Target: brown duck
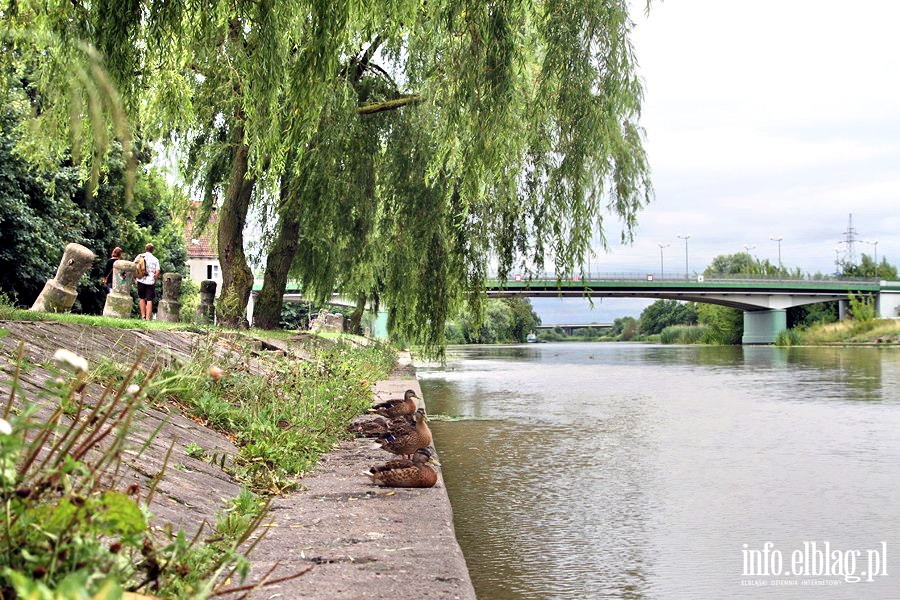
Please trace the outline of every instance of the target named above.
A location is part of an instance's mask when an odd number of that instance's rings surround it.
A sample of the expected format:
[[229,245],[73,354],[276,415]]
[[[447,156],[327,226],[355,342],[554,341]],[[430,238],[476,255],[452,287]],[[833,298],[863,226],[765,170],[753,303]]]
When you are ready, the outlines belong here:
[[417,406],[415,399],[419,398],[414,390],[408,389],[405,393],[403,399],[393,399],[377,404],[368,411],[373,412],[389,418],[412,414],[416,412]]
[[432,487],[436,484],[438,476],[435,466],[441,466],[428,448],[421,448],[414,453],[411,459],[397,459],[389,461],[384,465],[372,467],[369,471],[369,475],[375,484],[390,487],[425,488]]
[[408,458],[419,449],[428,447],[432,442],[432,435],[427,423],[427,418],[424,408],[419,408],[415,415],[416,423],[414,427],[408,429],[404,428],[396,431],[384,434],[379,440],[381,447],[388,451]]
[[379,416],[372,419],[351,424],[349,430],[358,434],[364,437],[381,437],[385,434],[397,431],[397,430],[415,427],[415,418],[414,413],[389,419]]

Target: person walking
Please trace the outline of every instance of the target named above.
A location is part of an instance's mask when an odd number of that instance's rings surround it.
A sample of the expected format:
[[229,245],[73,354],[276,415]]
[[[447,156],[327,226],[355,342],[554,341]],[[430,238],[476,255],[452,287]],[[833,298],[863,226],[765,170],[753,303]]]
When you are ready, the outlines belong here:
[[106,287],[108,292],[111,292],[113,285],[113,268],[116,261],[121,259],[122,252],[122,248],[117,246],[112,250],[111,257],[107,260],[104,272],[103,282]]
[[[158,259],[152,254],[154,246],[151,242],[145,245],[145,252],[138,255],[134,260],[136,267],[135,280],[137,284],[140,311],[142,320],[152,320],[152,308],[155,297],[155,287],[156,281],[160,274],[160,264]],[[143,269],[140,267],[143,263]]]

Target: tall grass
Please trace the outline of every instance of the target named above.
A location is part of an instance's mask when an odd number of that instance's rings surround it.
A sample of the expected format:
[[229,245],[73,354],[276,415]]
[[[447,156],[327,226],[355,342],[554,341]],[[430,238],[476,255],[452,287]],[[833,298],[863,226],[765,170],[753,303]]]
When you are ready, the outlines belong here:
[[847,320],[835,323],[813,325],[801,333],[801,339],[804,344],[837,343],[863,343],[881,340],[900,344],[900,320],[894,319],[876,319],[863,321]]
[[704,325],[698,325],[694,326],[688,325],[674,325],[665,328],[660,334],[660,342],[664,344],[690,344],[707,343],[703,341],[709,334],[709,328]]
[[796,329],[785,329],[780,331],[776,339],[775,346],[795,346],[801,344],[801,334]]

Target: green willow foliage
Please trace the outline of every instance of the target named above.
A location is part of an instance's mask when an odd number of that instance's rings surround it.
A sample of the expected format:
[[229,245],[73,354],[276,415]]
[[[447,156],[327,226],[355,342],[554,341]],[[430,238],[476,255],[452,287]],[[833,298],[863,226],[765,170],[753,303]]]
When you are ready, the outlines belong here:
[[[502,277],[515,268],[531,274],[551,265],[560,276],[578,270],[592,238],[609,217],[622,221],[622,239],[629,239],[638,209],[650,198],[649,171],[638,125],[642,90],[635,71],[628,3],[623,0],[438,0],[426,3],[410,0],[311,0],[279,3],[271,0],[108,0],[49,3],[32,0],[4,1],[0,11],[16,29],[52,32],[66,42],[88,43],[99,50],[131,120],[145,138],[172,141],[187,150],[191,178],[213,196],[226,198],[219,224],[224,306],[238,311],[250,290],[240,234],[251,202],[264,214],[294,218],[299,251],[293,266],[306,286],[323,294],[336,286],[348,294],[364,294],[389,306],[392,333],[433,350],[443,347],[444,322],[458,303],[466,299],[476,313],[489,262],[496,262]],[[359,110],[359,106],[394,100],[394,110]],[[59,94],[51,99],[54,107],[80,107]]]

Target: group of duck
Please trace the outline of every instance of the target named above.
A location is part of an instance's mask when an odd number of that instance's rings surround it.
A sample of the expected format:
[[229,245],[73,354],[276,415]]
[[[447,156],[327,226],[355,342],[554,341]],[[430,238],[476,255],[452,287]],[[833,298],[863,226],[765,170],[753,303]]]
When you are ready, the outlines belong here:
[[376,439],[381,448],[401,457],[371,468],[368,472],[374,483],[389,487],[427,488],[435,485],[438,478],[436,467],[440,465],[431,449],[432,437],[425,409],[417,406],[416,400],[420,399],[414,390],[410,389],[405,392],[403,399],[393,399],[374,405],[368,412],[379,415],[376,418],[356,423],[352,427],[353,431],[365,437]]

